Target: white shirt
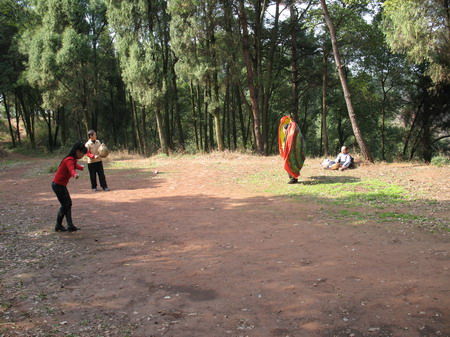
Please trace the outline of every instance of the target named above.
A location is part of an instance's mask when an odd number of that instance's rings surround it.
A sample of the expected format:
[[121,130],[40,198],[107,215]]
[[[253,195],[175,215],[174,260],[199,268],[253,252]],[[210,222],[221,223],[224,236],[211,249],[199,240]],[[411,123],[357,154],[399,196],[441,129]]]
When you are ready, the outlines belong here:
[[341,152],[336,158],[335,161],[338,163],[342,164],[342,166],[347,168],[351,163],[351,158],[350,154],[346,153],[345,154]]

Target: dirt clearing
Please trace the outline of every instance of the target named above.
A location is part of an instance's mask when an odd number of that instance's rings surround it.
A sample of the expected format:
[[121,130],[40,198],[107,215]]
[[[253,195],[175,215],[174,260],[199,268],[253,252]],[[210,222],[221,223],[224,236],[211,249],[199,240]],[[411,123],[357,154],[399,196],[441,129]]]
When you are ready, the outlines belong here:
[[378,164],[342,172],[322,171],[317,160],[308,159],[298,185],[288,185],[278,157],[259,157],[235,154],[221,155],[208,156],[115,160],[107,163],[105,172],[111,192],[91,192],[87,170],[78,181],[72,180],[68,187],[72,197],[74,222],[82,230],[75,233],[54,233],[53,226],[59,204],[51,189],[52,176],[47,169],[54,161],[11,158],[0,163],[0,336],[163,336],[344,337],[378,336],[413,337],[450,336],[450,296],[449,169],[409,164]]

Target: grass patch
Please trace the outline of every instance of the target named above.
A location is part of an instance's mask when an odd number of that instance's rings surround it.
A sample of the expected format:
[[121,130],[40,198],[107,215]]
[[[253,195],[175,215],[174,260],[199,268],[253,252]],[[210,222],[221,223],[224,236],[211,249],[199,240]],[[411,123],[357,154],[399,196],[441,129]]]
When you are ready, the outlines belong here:
[[446,224],[444,220],[431,217],[426,217],[409,213],[387,212],[363,212],[347,209],[337,210],[339,211],[322,210],[324,214],[337,219],[342,219],[344,218],[350,220],[349,224],[361,224],[368,221],[390,223],[403,223],[414,224],[424,229],[434,231],[441,230],[450,232],[450,224]]
[[283,178],[280,174],[273,171],[258,172],[258,173],[245,177],[237,178],[237,183],[248,186],[254,190],[271,194],[301,199],[305,198],[312,199],[318,202],[352,206],[358,206],[367,205],[377,208],[383,208],[388,205],[394,204],[403,203],[411,199],[408,191],[402,187],[375,179],[362,180],[351,176],[315,176],[300,180],[300,184],[290,185],[287,184],[288,177]]
[[39,148],[33,149],[28,143],[24,143],[15,147],[10,147],[6,150],[10,153],[15,153],[30,157],[39,158],[47,158],[55,155],[53,154],[48,152],[44,149],[43,148]]
[[360,212],[356,211],[344,210],[340,210],[339,213],[340,216],[347,217],[361,217],[365,216]]
[[0,161],[0,170],[4,170],[18,166],[24,163],[24,161],[14,160],[4,160]]
[[366,204],[370,204],[371,206],[375,206],[379,204],[383,205],[395,203],[401,203],[408,200],[408,191],[401,187],[383,182],[378,180],[369,180],[361,182],[355,183],[350,183],[347,190],[342,192],[341,199],[348,200],[352,203],[357,205]]
[[56,171],[60,163],[60,159],[56,157],[56,159],[50,161],[38,162],[35,163],[25,172],[24,177],[27,178],[31,178],[42,175],[54,174]]
[[409,220],[426,219],[424,218],[416,215],[400,213],[390,212],[386,212],[384,213],[378,213],[377,216],[382,219],[392,219]]
[[115,169],[150,169],[155,168],[160,166],[160,163],[158,162],[147,160],[120,160],[118,161],[112,161],[104,163],[106,168]]
[[56,162],[51,164],[47,167],[47,173],[56,173],[57,170],[59,166],[59,164],[60,163]]
[[12,306],[12,304],[10,303],[1,303],[0,306],[1,309],[5,310],[9,310]]

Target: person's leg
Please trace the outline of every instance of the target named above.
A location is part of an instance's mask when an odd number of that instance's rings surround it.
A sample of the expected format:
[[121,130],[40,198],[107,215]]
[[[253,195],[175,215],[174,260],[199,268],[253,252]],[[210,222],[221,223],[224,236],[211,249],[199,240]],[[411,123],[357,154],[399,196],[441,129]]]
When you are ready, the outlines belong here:
[[72,232],[77,231],[80,229],[74,225],[73,224],[71,213],[71,207],[67,210],[66,215],[66,219],[68,223],[67,231]]
[[66,202],[65,207],[66,205],[65,215],[67,223],[68,224],[67,231],[71,232],[79,230],[79,228],[75,227],[73,224],[72,216],[71,212],[72,206],[72,201],[69,193],[67,189],[67,187],[65,187],[65,198]]
[[98,161],[98,168],[97,172],[99,177],[100,185],[104,190],[108,188],[104,172],[104,170],[103,165],[101,160],[99,163]]
[[96,172],[96,163],[90,163],[89,165],[88,163],[89,176],[90,174],[91,187],[93,190],[96,189],[97,185]]
[[298,183],[298,179],[294,177],[289,174],[288,175],[290,179],[291,180],[287,183],[290,184],[294,184]]
[[52,184],[52,188],[56,195],[61,205],[60,209],[58,210],[56,223],[55,227],[55,231],[65,231],[67,230],[62,224],[63,219],[71,205],[71,200],[69,195],[69,199],[67,199],[68,191],[66,194],[67,188],[64,186],[53,183]]

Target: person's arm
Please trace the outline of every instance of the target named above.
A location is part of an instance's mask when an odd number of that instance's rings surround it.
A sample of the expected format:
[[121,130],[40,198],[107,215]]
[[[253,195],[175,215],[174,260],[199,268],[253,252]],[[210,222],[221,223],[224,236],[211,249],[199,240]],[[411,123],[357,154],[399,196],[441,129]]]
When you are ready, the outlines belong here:
[[86,152],[86,156],[92,159],[95,158],[95,155],[90,152],[88,148],[87,154]]
[[76,171],[75,172],[76,163],[75,158],[71,157],[68,157],[65,163],[66,163],[66,166],[71,177],[79,178],[78,177],[78,175]]
[[340,163],[339,162],[341,156],[341,153],[339,153],[335,160],[336,163]]
[[84,168],[84,166],[77,163],[76,162],[76,166],[75,166],[77,170],[83,170]]

